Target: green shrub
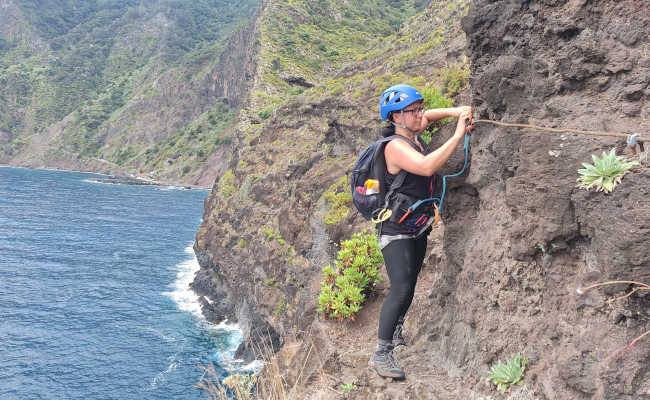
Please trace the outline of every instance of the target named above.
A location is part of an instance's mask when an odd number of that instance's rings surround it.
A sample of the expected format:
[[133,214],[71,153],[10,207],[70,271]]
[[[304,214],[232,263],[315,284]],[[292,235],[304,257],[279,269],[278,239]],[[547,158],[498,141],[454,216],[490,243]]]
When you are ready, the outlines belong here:
[[445,96],[450,97],[448,98],[454,97],[467,85],[470,75],[469,64],[467,64],[461,68],[445,68],[437,72],[437,74],[441,80]]
[[[424,101],[425,109],[440,108],[446,108],[453,107],[453,100],[450,99],[443,95],[441,89],[430,84],[421,91]],[[438,121],[421,134],[422,139],[428,144],[431,140],[432,135],[437,131],[441,125],[452,120],[452,118],[445,118]]]
[[271,117],[277,106],[273,104],[262,109],[258,112],[258,116],[263,120],[265,120]]
[[602,152],[602,158],[598,158],[596,155],[592,155],[593,164],[581,163],[586,168],[577,171],[581,176],[578,178],[579,186],[587,189],[594,188],[598,191],[611,192],[617,184],[621,182],[622,177],[634,166],[640,164],[636,161],[627,161],[624,157],[615,155],[615,150],[613,147],[609,154]]
[[116,164],[120,165],[124,165],[127,161],[136,156],[137,152],[136,148],[132,146],[128,146],[126,147],[117,149],[112,156],[112,161]]
[[284,300],[281,300],[278,304],[274,313],[275,316],[278,317],[282,314],[283,314],[286,309],[286,304]]
[[424,104],[426,109],[435,108],[447,108],[452,107],[454,102],[449,98],[442,94],[441,89],[430,84],[429,83],[421,92],[424,99]]
[[229,199],[234,194],[238,191],[235,185],[235,176],[232,170],[228,170],[220,177],[218,185],[220,191],[224,198]]
[[321,292],[319,296],[319,306],[318,311],[324,313],[326,317],[336,318],[340,321],[347,319],[355,320],[355,316],[361,309],[367,295],[373,288],[375,283],[379,280],[378,268],[384,261],[376,237],[364,232],[353,234],[352,239],[341,242],[341,249],[338,253],[338,259],[334,261],[335,268],[330,265],[323,268],[323,279],[321,283]]
[[353,391],[357,389],[357,386],[352,383],[343,383],[345,384],[341,384],[341,389],[343,393],[347,393]]
[[266,227],[262,229],[263,234],[265,235],[265,239],[268,241],[273,240],[276,236],[276,234],[274,230],[270,228]]
[[520,353],[516,353],[518,354],[507,360],[505,365],[500,361],[495,365],[493,365],[490,371],[490,374],[487,379],[488,382],[496,385],[502,395],[511,385],[523,383],[523,375],[528,358],[521,359]]
[[325,224],[335,224],[345,219],[348,215],[350,210],[350,206],[352,202],[352,196],[350,192],[346,190],[347,188],[347,177],[343,176],[325,192],[324,196],[327,203],[327,207],[329,211],[325,216]]

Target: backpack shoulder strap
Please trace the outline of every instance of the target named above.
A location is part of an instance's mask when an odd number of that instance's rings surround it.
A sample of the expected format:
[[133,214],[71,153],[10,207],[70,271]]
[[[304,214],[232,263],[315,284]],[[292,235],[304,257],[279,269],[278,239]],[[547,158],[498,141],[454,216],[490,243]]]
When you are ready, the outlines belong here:
[[[372,167],[374,176],[383,176],[383,171],[387,169],[385,159],[384,153],[385,147],[387,143],[394,139],[401,139],[406,141],[415,149],[419,151],[419,146],[411,141],[407,138],[403,136],[399,135],[391,135],[393,136],[384,137],[376,141],[375,149],[375,153],[373,157],[374,161]],[[398,180],[402,182],[396,187],[400,187],[403,182],[403,178]],[[397,176],[401,175],[401,173]]]
[[[385,197],[384,206],[386,208],[394,192],[402,186],[408,173],[408,172],[402,169],[398,174],[392,183]],[[419,152],[421,148],[415,143],[408,138],[404,136],[400,135],[393,135],[383,139],[387,142],[394,139],[401,139],[407,142],[415,149]],[[385,165],[385,158],[384,163]]]
[[386,138],[385,138],[387,141],[395,139],[401,139],[407,142],[408,143],[415,149],[419,152],[421,151],[421,150],[420,146],[416,143],[412,141],[408,138],[404,136],[400,135],[393,135]]

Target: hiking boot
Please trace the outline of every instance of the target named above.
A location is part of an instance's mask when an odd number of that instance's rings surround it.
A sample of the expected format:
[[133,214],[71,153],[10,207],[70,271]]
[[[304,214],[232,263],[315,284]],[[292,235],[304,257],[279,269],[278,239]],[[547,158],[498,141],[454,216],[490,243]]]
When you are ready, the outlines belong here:
[[392,353],[393,347],[391,342],[383,343],[385,341],[380,340],[375,353],[370,357],[369,366],[376,371],[379,376],[392,378],[397,380],[401,380],[405,379],[405,373],[398,365],[394,358]]
[[400,317],[394,331],[392,343],[394,348],[398,347],[399,346],[407,346],[407,344],[404,338],[402,333],[403,329],[403,325],[404,319]]

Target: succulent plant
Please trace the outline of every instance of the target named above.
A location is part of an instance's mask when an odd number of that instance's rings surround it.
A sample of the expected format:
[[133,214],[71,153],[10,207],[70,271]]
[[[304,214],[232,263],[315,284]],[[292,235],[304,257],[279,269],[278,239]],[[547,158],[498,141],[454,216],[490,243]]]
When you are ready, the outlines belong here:
[[593,164],[583,163],[584,169],[577,170],[581,176],[578,178],[579,186],[588,189],[594,188],[598,191],[611,192],[621,180],[624,175],[634,166],[640,164],[636,161],[629,161],[622,157],[615,154],[614,147],[609,153],[603,152],[602,158],[598,158],[596,155],[592,155]]
[[490,373],[487,379],[488,383],[492,383],[496,385],[501,394],[504,394],[507,389],[512,385],[522,383],[523,375],[528,358],[523,358],[522,360],[520,353],[516,353],[518,354],[506,361],[505,364],[500,361],[495,365],[492,366]]

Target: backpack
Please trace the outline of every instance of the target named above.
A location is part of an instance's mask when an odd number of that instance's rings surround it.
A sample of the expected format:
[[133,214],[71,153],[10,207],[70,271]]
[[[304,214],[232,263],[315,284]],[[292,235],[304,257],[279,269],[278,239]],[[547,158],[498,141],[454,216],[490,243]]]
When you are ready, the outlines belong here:
[[419,147],[407,138],[400,135],[394,135],[382,138],[372,143],[361,152],[354,164],[351,177],[351,190],[353,202],[356,208],[366,220],[376,220],[381,210],[387,209],[395,191],[402,186],[407,174],[406,170],[401,170],[389,188],[386,191],[386,184],[384,179],[387,168],[384,153],[385,147],[389,141],[399,138],[406,141],[413,147],[419,151]]

